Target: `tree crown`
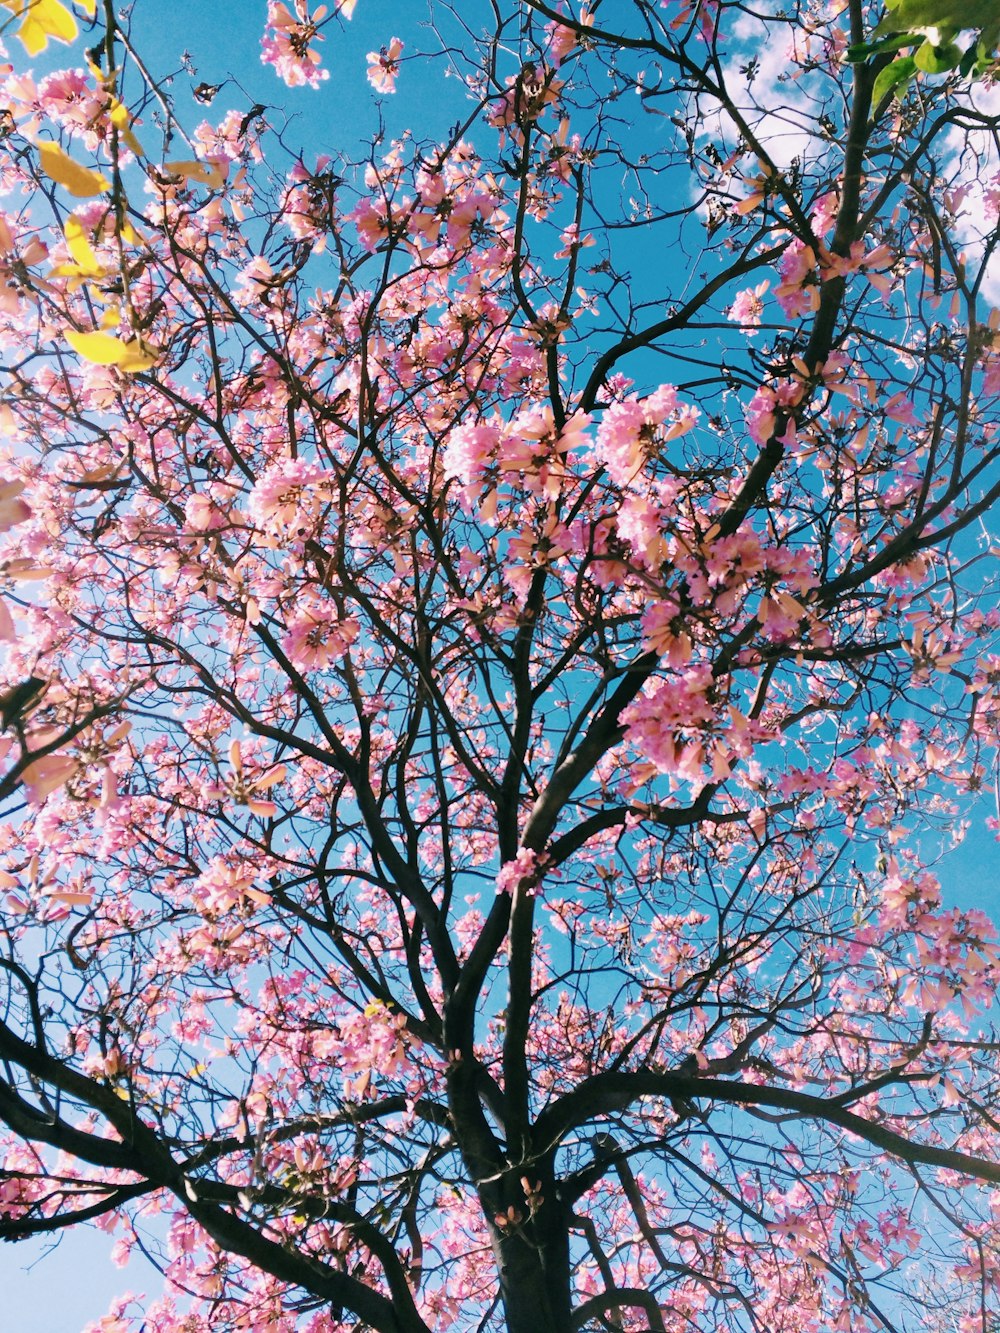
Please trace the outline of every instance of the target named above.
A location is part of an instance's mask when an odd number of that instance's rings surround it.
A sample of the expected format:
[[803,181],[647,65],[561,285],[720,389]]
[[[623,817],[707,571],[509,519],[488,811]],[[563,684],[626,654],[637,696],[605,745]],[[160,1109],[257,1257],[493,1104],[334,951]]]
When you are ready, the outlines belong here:
[[[561,8],[540,1],[406,10],[362,64],[375,98],[369,139],[355,152],[351,127],[307,127],[194,56],[163,69],[144,6],[3,0],[16,28],[0,146],[2,662],[0,880],[1,1235],[12,1240],[95,1220],[162,1265],[166,1290],[141,1311],[122,1303],[101,1330],[429,1331],[992,1329],[998,1262],[996,930],[978,905],[953,906],[934,872],[937,852],[960,841],[977,793],[994,781],[1000,708],[995,511],[1000,492],[995,25],[992,11],[900,0],[886,16],[859,3],[750,8],[726,0]],[[353,3],[271,2],[261,57],[304,107],[355,54]],[[29,72],[22,55],[52,61],[55,42],[75,42],[72,66]]]

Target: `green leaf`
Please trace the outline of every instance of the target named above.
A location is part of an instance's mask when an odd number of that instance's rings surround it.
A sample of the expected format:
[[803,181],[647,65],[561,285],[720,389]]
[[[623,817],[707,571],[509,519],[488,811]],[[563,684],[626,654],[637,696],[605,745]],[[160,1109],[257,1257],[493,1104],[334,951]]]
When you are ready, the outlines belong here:
[[918,35],[907,33],[893,33],[874,41],[853,45],[847,48],[846,59],[849,63],[859,63],[874,55],[897,51],[920,40]]
[[885,97],[894,93],[899,97],[916,72],[916,63],[913,57],[907,56],[897,60],[882,70],[877,77],[873,86],[872,101],[874,106],[878,106]]
[[933,74],[944,73],[959,66],[962,54],[955,44],[936,46],[929,41],[925,41],[918,49],[914,56],[916,67],[923,72]]
[[889,0],[889,10],[885,18],[876,30],[876,34],[889,30],[913,32],[928,28],[949,29],[954,32],[985,27],[996,21],[996,0],[897,0],[896,4]]

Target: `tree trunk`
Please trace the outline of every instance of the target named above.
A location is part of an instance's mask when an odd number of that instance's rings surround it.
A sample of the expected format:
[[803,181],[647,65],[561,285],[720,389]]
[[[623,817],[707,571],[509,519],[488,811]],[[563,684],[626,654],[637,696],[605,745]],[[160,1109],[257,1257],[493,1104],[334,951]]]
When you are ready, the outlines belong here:
[[554,1198],[554,1182],[544,1182],[550,1193],[530,1216],[527,1211],[523,1186],[518,1177],[504,1193],[519,1196],[520,1202],[510,1205],[523,1215],[517,1221],[501,1224],[497,1221],[503,1214],[488,1215],[508,1333],[571,1333],[573,1327],[570,1282],[569,1240],[563,1206]]

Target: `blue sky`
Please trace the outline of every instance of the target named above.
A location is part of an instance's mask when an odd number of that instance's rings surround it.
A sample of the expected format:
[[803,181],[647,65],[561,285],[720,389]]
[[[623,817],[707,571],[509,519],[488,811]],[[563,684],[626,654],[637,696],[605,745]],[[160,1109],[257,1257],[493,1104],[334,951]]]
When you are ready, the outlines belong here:
[[156,1293],[161,1285],[158,1273],[139,1256],[123,1271],[111,1262],[110,1254],[113,1238],[93,1229],[77,1228],[61,1237],[55,1250],[50,1237],[6,1246],[0,1252],[0,1327],[7,1333],[74,1333],[106,1314],[111,1300],[125,1291]]

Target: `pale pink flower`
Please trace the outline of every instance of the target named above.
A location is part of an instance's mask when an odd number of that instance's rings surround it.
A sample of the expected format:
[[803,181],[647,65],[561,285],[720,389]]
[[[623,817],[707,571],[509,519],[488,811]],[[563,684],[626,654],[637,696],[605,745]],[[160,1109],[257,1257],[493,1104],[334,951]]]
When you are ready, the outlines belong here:
[[745,419],[751,437],[759,443],[765,443],[773,436],[776,425],[776,413],[777,401],[775,392],[767,386],[761,386],[755,393],[745,411]]
[[379,52],[369,52],[367,56],[368,64],[367,76],[369,82],[376,91],[383,94],[393,94],[396,90],[396,82],[399,72],[399,58],[405,46],[399,38],[393,36],[387,46],[383,46]]
[[703,766],[706,757],[705,742],[715,720],[715,709],[711,699],[713,684],[710,665],[700,664],[655,683],[622,713],[621,719],[626,728],[629,742],[639,754],[659,771],[696,784],[703,779]]
[[652,394],[640,399],[632,396],[612,404],[605,412],[597,431],[595,453],[604,462],[613,481],[620,485],[627,485],[635,480],[647,462],[661,446],[685,433],[694,426],[698,415],[697,410],[680,402],[675,387],[661,384]]
[[39,804],[55,791],[62,787],[77,770],[78,765],[75,759],[60,753],[55,753],[37,758],[22,771],[21,780],[32,803]]
[[669,519],[660,506],[645,496],[627,493],[621,501],[617,517],[617,536],[623,542],[628,543],[637,558],[650,569],[658,569],[667,555],[667,543],[664,535]]
[[574,222],[564,229],[560,236],[562,247],[554,253],[556,258],[568,258],[581,248],[593,247],[596,243],[594,238],[589,232],[581,238],[578,225]]
[[747,288],[738,293],[729,310],[728,317],[731,321],[738,323],[746,329],[753,330],[760,326],[764,306],[763,297],[770,285],[769,280],[765,280],[753,288]]
[[229,865],[222,857],[216,856],[211,859],[205,869],[194,882],[191,889],[192,900],[199,911],[210,917],[218,916],[243,905],[254,882],[255,874],[252,867],[244,866],[237,868]]
[[310,601],[298,607],[288,622],[288,631],[282,643],[282,650],[297,669],[304,671],[319,670],[340,660],[361,631],[357,621],[351,618],[342,618],[333,603]]
[[385,238],[388,231],[388,221],[384,204],[380,200],[378,208],[371,198],[363,198],[348,216],[355,226],[361,242],[368,251],[373,252]]
[[884,415],[888,418],[908,426],[918,427],[922,424],[916,413],[915,407],[911,398],[905,390],[901,390],[887,399],[883,407]]
[[230,773],[226,785],[229,792],[236,804],[246,807],[252,814],[263,817],[274,817],[278,812],[278,805],[273,801],[262,798],[262,794],[286,779],[287,771],[284,765],[278,765],[252,779],[244,771],[240,743],[237,739],[230,744]]
[[774,294],[786,316],[796,319],[817,309],[819,299],[819,288],[816,281],[816,257],[814,251],[802,241],[795,239],[789,243],[780,260],[778,266],[782,281],[775,289]]
[[[547,39],[546,55],[553,68],[557,68],[576,47],[579,41],[576,29],[552,20],[545,27]],[[581,11],[578,20],[581,26],[593,27],[594,17],[585,6]]]
[[566,456],[569,450],[585,443],[589,416],[578,411],[565,424],[561,432],[557,431],[551,407],[545,407],[518,414],[511,422],[501,450],[500,468],[505,473],[518,473],[531,493],[553,500],[558,497],[566,471]]
[[531,892],[544,871],[545,858],[532,849],[521,847],[512,861],[505,862],[496,876],[497,893],[513,893],[523,885],[527,884]]
[[334,213],[334,195],[337,179],[330,170],[328,157],[322,156],[317,159],[315,168],[311,171],[300,161],[294,164],[289,174],[289,184],[282,208],[282,218],[289,231],[298,240],[309,240],[315,253],[325,248],[327,231],[331,225]]
[[0,480],[0,532],[4,532],[31,517],[32,512],[28,505],[19,497],[25,488],[25,484],[21,479],[8,480]]
[[666,600],[649,605],[643,613],[642,621],[645,647],[661,656],[669,667],[675,670],[685,667],[691,658],[693,650],[692,640],[679,614],[677,602]]
[[258,528],[273,535],[294,536],[311,528],[323,503],[329,499],[332,477],[318,465],[301,459],[283,459],[265,470],[258,479],[250,494],[247,506],[249,516]]
[[274,274],[271,264],[265,256],[255,256],[243,268],[237,277],[233,290],[233,297],[238,305],[247,306],[260,299],[262,295],[268,291],[273,284]]
[[839,195],[832,191],[826,193],[816,200],[811,213],[811,219],[816,237],[823,237],[829,234],[835,224],[840,202]]
[[460,425],[450,433],[444,451],[444,468],[446,477],[458,479],[465,485],[470,485],[481,479],[487,468],[494,459],[503,436],[500,425],[496,422]]
[[271,65],[288,87],[308,86],[315,87],[329,76],[327,71],[320,68],[320,54],[311,47],[311,43],[322,39],[319,35],[318,26],[326,12],[326,6],[320,6],[310,17],[305,0],[295,0],[294,13],[279,0],[270,0],[268,7],[268,30],[262,40],[262,62]]
[[188,531],[200,532],[219,527],[222,522],[222,516],[214,505],[210,496],[202,493],[196,493],[188,498],[185,504],[185,525]]
[[54,122],[73,134],[80,136],[89,149],[95,150],[109,125],[105,115],[109,104],[108,96],[93,80],[84,69],[58,70],[39,81],[37,92],[38,105]]

